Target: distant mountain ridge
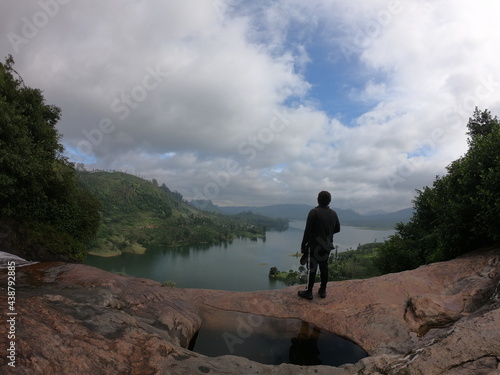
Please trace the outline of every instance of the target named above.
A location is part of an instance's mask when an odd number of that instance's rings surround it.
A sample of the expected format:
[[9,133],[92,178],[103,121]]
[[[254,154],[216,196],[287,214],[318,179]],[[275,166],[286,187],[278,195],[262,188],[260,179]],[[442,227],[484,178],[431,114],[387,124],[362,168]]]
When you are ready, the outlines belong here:
[[[334,208],[339,217],[341,224],[345,225],[361,227],[368,227],[386,229],[391,229],[395,228],[396,224],[400,222],[408,222],[412,215],[414,209],[408,208],[391,213],[368,215],[362,215],[351,209],[344,209]],[[221,212],[227,214],[236,214],[245,211],[250,211],[254,213],[276,218],[285,218],[291,220],[305,220],[309,211],[314,207],[304,204],[278,204],[260,207],[250,206],[220,206],[210,205],[211,209],[217,208]]]

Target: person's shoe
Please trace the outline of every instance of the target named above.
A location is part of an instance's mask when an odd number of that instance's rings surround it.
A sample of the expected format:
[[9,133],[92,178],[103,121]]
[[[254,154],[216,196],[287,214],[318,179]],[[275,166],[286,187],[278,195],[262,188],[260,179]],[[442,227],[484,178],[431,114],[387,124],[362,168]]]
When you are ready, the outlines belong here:
[[299,292],[298,290],[298,295],[303,298],[305,298],[309,300],[312,300],[313,298],[312,292],[307,290],[300,290]]
[[320,297],[323,298],[327,297],[326,296],[326,288],[320,288],[318,292]]

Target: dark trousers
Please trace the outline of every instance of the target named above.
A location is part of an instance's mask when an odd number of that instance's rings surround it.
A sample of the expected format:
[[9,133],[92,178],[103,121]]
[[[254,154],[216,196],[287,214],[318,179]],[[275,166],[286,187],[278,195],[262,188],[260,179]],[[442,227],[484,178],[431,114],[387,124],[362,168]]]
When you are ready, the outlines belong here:
[[320,273],[321,284],[320,287],[325,290],[328,282],[328,265],[329,251],[327,252],[322,249],[317,249],[309,256],[308,263],[308,269],[309,267],[307,290],[312,292],[318,268],[319,268]]

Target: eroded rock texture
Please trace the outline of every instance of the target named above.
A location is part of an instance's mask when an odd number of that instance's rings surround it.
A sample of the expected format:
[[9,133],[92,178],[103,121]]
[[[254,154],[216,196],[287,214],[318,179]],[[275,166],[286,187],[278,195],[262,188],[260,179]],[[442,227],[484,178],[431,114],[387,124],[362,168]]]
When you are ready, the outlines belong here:
[[[3,352],[0,361],[2,373],[25,374],[242,374],[327,374],[334,375],[363,374],[394,374],[491,375],[500,373],[500,303],[499,280],[500,249],[473,253],[460,259],[421,267],[415,270],[368,279],[329,283],[327,298],[309,301],[298,298],[297,291],[302,287],[292,287],[275,291],[249,292],[233,292],[168,288],[154,281],[116,275],[83,265],[59,263],[43,263],[16,268],[16,369],[10,368],[5,353],[9,343],[7,338],[9,327],[4,312],[0,319],[0,346]],[[279,318],[299,318],[351,340],[363,347],[371,355],[357,363],[336,368],[323,366],[301,367],[285,364],[278,366],[263,365],[240,357],[228,356],[209,358],[188,350],[189,343],[201,326],[200,310],[212,309],[244,312]],[[3,288],[0,297],[0,305],[5,312],[7,305],[6,280],[7,272],[4,268],[0,273]],[[210,319],[217,321],[217,313]]]

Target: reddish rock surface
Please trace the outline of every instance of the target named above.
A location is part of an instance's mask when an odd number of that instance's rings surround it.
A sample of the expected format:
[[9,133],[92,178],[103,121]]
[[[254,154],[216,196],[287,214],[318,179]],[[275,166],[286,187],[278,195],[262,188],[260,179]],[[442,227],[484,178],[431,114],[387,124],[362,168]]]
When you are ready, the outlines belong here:
[[[249,292],[233,292],[168,288],[154,281],[116,275],[83,265],[59,263],[43,263],[16,268],[16,369],[9,367],[7,356],[9,326],[6,321],[7,302],[6,269],[0,270],[2,314],[0,320],[0,366],[3,374],[218,374],[327,374],[334,375],[363,374],[475,374],[500,374],[500,306],[499,279],[500,250],[488,250],[451,261],[424,266],[415,270],[368,279],[329,283],[327,298],[321,299],[317,296],[311,301],[300,299],[296,292],[302,287],[292,287],[275,291]],[[263,365],[240,357],[228,356],[209,358],[188,350],[187,346],[201,325],[200,311],[208,307],[217,310],[236,311],[280,318],[299,318],[349,339],[363,347],[371,355],[357,363],[336,368],[327,366],[301,367],[286,364],[277,366]],[[224,324],[224,314],[214,314],[210,320]]]

